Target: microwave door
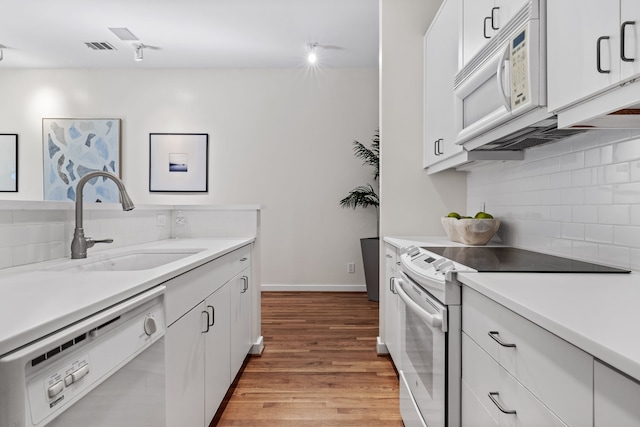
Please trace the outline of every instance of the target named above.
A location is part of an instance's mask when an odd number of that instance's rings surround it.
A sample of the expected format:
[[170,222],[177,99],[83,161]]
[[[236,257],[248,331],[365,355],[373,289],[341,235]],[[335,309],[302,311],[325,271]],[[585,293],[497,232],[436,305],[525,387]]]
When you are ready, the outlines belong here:
[[456,120],[458,135],[455,143],[460,144],[481,133],[484,129],[489,130],[511,119],[510,102],[507,96],[509,84],[510,74],[508,55],[508,48],[498,52],[486,61],[463,82],[455,90],[457,116]]

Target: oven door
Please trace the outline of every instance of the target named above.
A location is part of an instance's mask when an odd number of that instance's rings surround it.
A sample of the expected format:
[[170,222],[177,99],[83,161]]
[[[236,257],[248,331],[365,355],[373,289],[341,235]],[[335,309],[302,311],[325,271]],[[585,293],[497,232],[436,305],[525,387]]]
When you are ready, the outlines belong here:
[[402,272],[402,279],[397,281],[397,291],[401,301],[401,344],[400,349],[402,370],[401,375],[401,414],[406,427],[421,427],[425,425],[432,427],[444,427],[446,423],[446,368],[447,346],[446,342],[447,320],[447,309],[406,275]]

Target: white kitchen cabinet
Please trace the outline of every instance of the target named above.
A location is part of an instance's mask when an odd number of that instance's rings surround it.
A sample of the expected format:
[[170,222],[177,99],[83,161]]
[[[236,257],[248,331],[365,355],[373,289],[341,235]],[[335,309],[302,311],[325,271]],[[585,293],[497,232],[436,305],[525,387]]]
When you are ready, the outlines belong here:
[[230,286],[224,285],[205,300],[205,307],[207,324],[205,328],[205,333],[201,334],[205,341],[205,365],[204,376],[205,380],[204,401],[205,427],[210,422],[216,413],[232,381],[230,370],[231,362],[231,353],[224,343],[229,343],[231,339],[230,320]]
[[205,304],[202,302],[185,314],[167,329],[165,340],[166,344],[165,351],[166,377],[167,427],[201,427],[205,425],[205,414],[203,394],[205,383],[205,342],[203,332],[206,328]]
[[[250,246],[239,249],[166,282],[165,307],[168,325],[165,341],[166,351],[167,427],[207,427],[211,421],[252,344],[251,327],[252,314],[251,294],[248,290],[250,275]],[[246,296],[237,298],[238,293]]]
[[456,137],[453,83],[459,64],[459,51],[461,8],[461,0],[445,0],[425,36],[424,41],[424,106],[423,167],[427,167],[446,159],[462,151],[462,146],[454,144]]
[[[517,314],[470,288],[464,286],[462,294],[462,329],[468,340],[463,345],[463,369],[462,376],[481,400],[487,397],[483,402],[491,412],[496,405],[485,395],[491,391],[500,391],[501,384],[513,394],[500,395],[506,400],[513,396],[514,406],[516,401],[529,402],[529,398],[521,389],[525,389],[567,425],[591,425],[593,409],[593,357]],[[483,353],[496,364],[484,368],[474,361]],[[494,373],[492,377],[481,377],[489,374],[476,371],[483,370]],[[487,387],[499,388],[495,390],[484,389]],[[497,414],[493,411],[492,416],[497,419]],[[549,424],[528,424],[533,425],[553,425]],[[530,403],[522,403],[526,408]],[[484,388],[478,391],[479,384]],[[477,349],[469,344],[477,345]]]
[[251,278],[250,269],[246,269],[237,275],[229,283],[230,291],[231,323],[230,327],[231,333],[230,337],[231,363],[230,369],[232,381],[234,379],[241,367],[245,358],[249,352],[252,344],[251,333],[252,314],[251,309]]
[[640,382],[621,373],[596,360],[594,364],[594,427],[607,427],[611,426],[622,427],[640,426]]
[[462,14],[463,19],[462,30],[462,66],[467,64],[490,40],[527,2],[527,0],[464,0]]
[[[636,0],[616,0],[605,2],[593,0],[564,0],[547,2],[548,105],[550,110],[557,111],[593,96],[607,89],[618,85],[640,74],[640,3]],[[621,50],[623,33],[625,49]],[[633,59],[627,62],[622,58]]]
[[397,370],[402,369],[400,362],[400,321],[399,298],[395,290],[395,279],[399,276],[397,263],[399,259],[396,247],[386,243],[385,246],[385,280],[384,285],[385,311],[384,315],[385,335],[385,344],[394,363]]
[[496,427],[500,425],[497,422],[491,415],[489,411],[485,408],[480,400],[471,389],[465,380],[461,380],[461,426],[486,427]]

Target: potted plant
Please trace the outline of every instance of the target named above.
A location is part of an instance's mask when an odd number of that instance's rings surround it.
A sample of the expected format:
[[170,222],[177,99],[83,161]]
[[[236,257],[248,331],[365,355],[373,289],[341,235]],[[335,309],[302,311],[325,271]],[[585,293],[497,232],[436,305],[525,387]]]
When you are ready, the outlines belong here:
[[[348,195],[339,202],[341,207],[355,209],[358,207],[366,208],[371,206],[375,207],[377,220],[376,237],[370,238],[361,238],[361,245],[365,277],[368,299],[374,301],[379,301],[379,197],[373,186],[369,182],[365,185],[359,186],[350,191]],[[357,141],[353,141],[353,148],[355,156],[363,161],[363,165],[374,167],[373,174],[374,183],[379,177],[379,131],[377,128],[372,139],[370,148]]]

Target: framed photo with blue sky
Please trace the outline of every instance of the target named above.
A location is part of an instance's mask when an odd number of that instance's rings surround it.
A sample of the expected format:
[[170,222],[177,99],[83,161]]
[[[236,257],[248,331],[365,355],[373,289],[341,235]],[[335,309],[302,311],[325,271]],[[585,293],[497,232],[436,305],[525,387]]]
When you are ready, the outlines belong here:
[[150,133],[149,145],[149,192],[208,192],[208,134],[194,133]]

